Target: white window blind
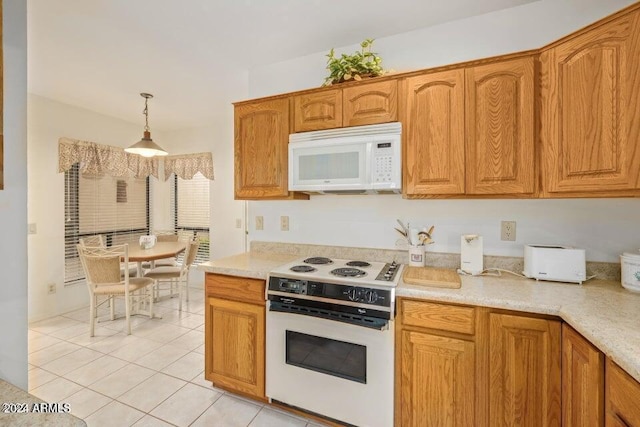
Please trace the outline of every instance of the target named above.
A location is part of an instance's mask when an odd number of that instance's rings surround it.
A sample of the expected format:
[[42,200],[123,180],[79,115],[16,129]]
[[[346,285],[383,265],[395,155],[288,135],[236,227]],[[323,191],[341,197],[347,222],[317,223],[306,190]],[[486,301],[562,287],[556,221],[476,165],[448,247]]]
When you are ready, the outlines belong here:
[[99,177],[83,176],[79,171],[78,165],[74,165],[69,171],[65,172],[65,257],[64,282],[68,283],[85,278],[77,252],[76,246],[80,238],[99,234],[103,235],[108,246],[130,242],[137,244],[139,236],[149,233],[149,187],[148,178],[136,179],[136,178],[104,176]]
[[187,180],[174,176],[174,184],[172,187],[172,210],[174,218],[174,223],[176,230],[180,230],[191,231],[200,242],[199,248],[195,263],[201,263],[209,260],[209,255],[210,193],[210,180],[205,177],[199,172],[191,179]]

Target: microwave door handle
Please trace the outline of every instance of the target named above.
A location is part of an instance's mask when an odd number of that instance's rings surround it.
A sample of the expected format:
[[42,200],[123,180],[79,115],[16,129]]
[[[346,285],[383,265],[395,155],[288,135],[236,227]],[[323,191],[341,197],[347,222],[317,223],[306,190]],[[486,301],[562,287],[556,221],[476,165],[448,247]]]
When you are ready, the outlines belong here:
[[374,178],[373,175],[373,164],[374,160],[372,156],[373,146],[375,142],[375,138],[367,142],[365,146],[365,173],[362,178],[366,177],[364,184],[368,182],[372,183]]

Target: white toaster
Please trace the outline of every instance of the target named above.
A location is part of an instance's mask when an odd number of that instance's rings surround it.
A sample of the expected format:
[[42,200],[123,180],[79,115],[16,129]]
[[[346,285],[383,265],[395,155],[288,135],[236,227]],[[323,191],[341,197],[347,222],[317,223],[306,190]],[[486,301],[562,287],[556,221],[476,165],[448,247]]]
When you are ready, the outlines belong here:
[[529,244],[524,246],[524,269],[523,273],[526,277],[541,280],[581,283],[586,280],[586,271],[585,250],[565,246],[555,245],[537,245]]

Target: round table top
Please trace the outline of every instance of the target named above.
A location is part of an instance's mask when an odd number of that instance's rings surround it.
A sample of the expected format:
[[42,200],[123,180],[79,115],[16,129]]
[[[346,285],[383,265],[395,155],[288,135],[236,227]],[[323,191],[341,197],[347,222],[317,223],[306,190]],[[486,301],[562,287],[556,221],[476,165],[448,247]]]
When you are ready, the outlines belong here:
[[133,262],[150,261],[166,258],[174,257],[185,250],[187,243],[178,241],[179,242],[158,242],[151,248],[147,249],[143,249],[137,244],[130,244],[128,249],[129,261]]

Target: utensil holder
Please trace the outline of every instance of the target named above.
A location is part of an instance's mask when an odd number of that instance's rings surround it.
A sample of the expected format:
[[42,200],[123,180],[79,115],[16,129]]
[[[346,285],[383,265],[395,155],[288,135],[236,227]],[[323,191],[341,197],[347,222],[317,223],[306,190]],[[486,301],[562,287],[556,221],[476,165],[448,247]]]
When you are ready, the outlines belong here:
[[415,245],[410,245],[408,250],[409,254],[409,266],[416,267],[425,267],[425,247],[422,245],[417,246]]

